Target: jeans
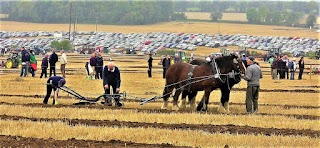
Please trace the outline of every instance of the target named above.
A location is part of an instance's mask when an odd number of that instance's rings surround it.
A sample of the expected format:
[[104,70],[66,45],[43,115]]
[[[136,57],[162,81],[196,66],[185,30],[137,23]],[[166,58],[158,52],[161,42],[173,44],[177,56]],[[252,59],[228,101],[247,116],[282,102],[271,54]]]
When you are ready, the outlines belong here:
[[290,80],[294,80],[294,77],[295,71],[290,71]]
[[29,67],[30,62],[29,64],[29,62],[25,62],[25,65],[22,65],[20,76],[20,77],[24,76],[25,77],[28,75]]
[[44,77],[43,76],[44,74],[46,79],[47,77],[47,67],[43,67],[42,70],[42,74],[41,72],[40,78]]

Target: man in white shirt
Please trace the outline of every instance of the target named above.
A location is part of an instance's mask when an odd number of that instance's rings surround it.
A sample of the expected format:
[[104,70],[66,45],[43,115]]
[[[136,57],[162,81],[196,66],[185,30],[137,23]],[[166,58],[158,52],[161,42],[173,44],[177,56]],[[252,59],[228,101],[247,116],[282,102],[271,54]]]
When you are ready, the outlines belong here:
[[60,51],[61,55],[60,60],[61,65],[60,70],[61,68],[61,73],[64,79],[65,77],[66,79],[65,72],[65,67],[67,63],[67,57],[65,53],[64,54],[64,50],[62,50]]

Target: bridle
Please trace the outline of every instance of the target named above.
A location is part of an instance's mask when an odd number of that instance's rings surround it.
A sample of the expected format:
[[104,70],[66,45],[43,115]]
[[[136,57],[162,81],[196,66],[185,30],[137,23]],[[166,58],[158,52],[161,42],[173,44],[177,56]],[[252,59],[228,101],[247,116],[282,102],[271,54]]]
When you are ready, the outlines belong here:
[[[238,76],[242,74],[241,68],[240,68],[238,60],[234,58],[233,60],[233,64],[237,64],[237,70],[233,70],[230,72],[223,74],[220,71],[220,69],[217,63],[214,58],[210,63],[211,67],[214,76],[213,79],[215,80],[217,79],[220,83],[225,84],[227,84],[230,91],[230,87],[229,80],[231,78],[237,83],[241,81],[241,77]],[[243,62],[241,63],[244,69],[246,70],[244,63]],[[225,76],[225,79],[221,78],[221,76]]]

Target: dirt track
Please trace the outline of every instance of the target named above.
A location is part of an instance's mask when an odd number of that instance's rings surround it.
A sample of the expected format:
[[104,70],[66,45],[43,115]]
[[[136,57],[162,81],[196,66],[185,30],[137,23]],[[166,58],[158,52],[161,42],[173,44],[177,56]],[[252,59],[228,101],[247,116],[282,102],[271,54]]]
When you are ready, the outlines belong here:
[[320,136],[320,131],[308,130],[285,129],[269,128],[255,127],[245,126],[231,125],[233,124],[225,125],[215,125],[193,124],[171,124],[157,123],[135,122],[120,121],[114,120],[115,121],[105,120],[96,120],[74,119],[62,119],[40,118],[31,118],[19,116],[14,116],[0,115],[0,120],[27,120],[35,122],[40,122],[49,121],[54,122],[58,121],[67,122],[68,124],[73,126],[78,124],[90,126],[98,126],[119,127],[123,127],[136,128],[140,127],[147,128],[169,129],[176,130],[174,129],[185,130],[194,130],[207,132],[212,133],[219,133],[242,134],[252,134],[256,135],[260,134],[268,136],[272,135],[293,136],[306,136],[316,138]]
[[[166,114],[175,113],[192,113],[195,111],[182,110],[176,111],[172,110],[152,109],[145,109],[131,108],[127,108],[107,107],[100,105],[64,105],[60,104],[56,106],[40,104],[38,103],[29,103],[27,104],[21,104],[21,106],[32,107],[51,108],[80,108],[99,109],[103,109],[122,110],[130,110],[138,112],[149,113],[162,113]],[[281,116],[294,118],[299,119],[316,120],[320,120],[320,116],[305,115],[285,114],[272,114],[262,113],[258,113],[254,115],[271,116]],[[17,106],[18,104],[4,102],[0,102],[0,105],[13,105]],[[221,113],[213,112],[198,112],[196,113],[207,114],[219,114]],[[245,113],[231,113],[233,114],[228,114],[231,115],[249,115]]]
[[[301,106],[289,105],[285,105],[269,104],[259,104],[259,106],[271,106],[282,107],[286,109],[296,108],[313,109],[320,109],[320,106]],[[43,98],[46,96],[42,95],[22,95],[6,94],[0,94],[0,97],[20,97],[37,98]],[[126,99],[125,102],[141,102],[141,100],[135,99]],[[74,97],[60,96],[59,97],[59,98],[68,99],[74,99]],[[246,105],[243,103],[232,103],[231,101],[230,105]],[[153,102],[162,103],[162,101],[158,100],[160,101],[152,101],[151,103]],[[219,103],[215,103],[217,102],[213,103],[208,103],[211,104],[219,105]],[[91,99],[96,99],[94,98],[88,98]]]
[[[167,148],[167,147],[171,148],[178,147],[170,144],[150,144],[140,143],[128,142],[117,140],[104,141],[86,140],[79,140],[72,138],[73,139],[63,140],[48,139],[36,138],[29,138],[18,136],[14,136],[0,135],[0,143],[1,147],[40,147],[38,146],[45,147],[60,147],[58,148],[65,147],[107,147],[120,148],[124,147],[135,148]],[[186,147],[180,147],[183,148],[188,148]]]

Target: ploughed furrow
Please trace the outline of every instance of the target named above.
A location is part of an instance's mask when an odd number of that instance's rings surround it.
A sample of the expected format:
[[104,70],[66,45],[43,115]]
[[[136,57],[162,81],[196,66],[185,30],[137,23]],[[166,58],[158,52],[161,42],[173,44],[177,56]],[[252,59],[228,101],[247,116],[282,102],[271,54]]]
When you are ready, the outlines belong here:
[[[38,138],[24,137],[18,136],[0,135],[0,142],[2,147],[40,147],[38,146],[45,147],[58,147],[56,148],[65,147],[111,147],[116,148],[120,147],[139,148],[148,148],[152,147],[157,148],[162,148],[166,147],[173,148],[178,147],[180,146],[176,146],[169,144],[153,144],[139,143],[129,142],[117,140],[104,141],[88,140],[80,140],[72,138],[73,139],[63,140],[48,139]],[[185,147],[180,147],[182,148],[187,148]]]
[[[320,91],[319,90],[307,89],[295,89],[291,90],[279,89],[270,90],[268,89],[260,89],[260,92],[287,92],[302,93],[320,93]],[[246,88],[232,88],[233,91],[246,91]]]
[[[269,106],[282,107],[286,109],[296,108],[313,109],[320,109],[320,106],[302,106],[290,105],[286,105],[268,104],[259,104],[259,106]],[[21,97],[38,98],[43,98],[46,96],[42,95],[25,95],[7,94],[0,94],[0,97]],[[124,101],[125,102],[141,102],[141,100],[137,99],[129,99],[129,98]],[[59,98],[68,99],[75,99],[75,97],[65,96],[59,96]],[[246,105],[243,103],[236,103],[230,102],[230,105]],[[162,103],[164,101],[159,100],[155,100],[148,103],[154,103],[154,102],[158,103],[160,102]],[[219,103],[217,102],[212,102],[208,104],[212,104],[219,105]],[[87,99],[91,99],[93,100],[97,98],[90,98],[90,97]]]
[[[129,108],[121,107],[123,108],[115,107],[107,107],[100,105],[64,105],[60,104],[55,106],[50,105],[33,103],[23,104],[17,104],[4,102],[0,102],[0,105],[13,105],[18,106],[18,105],[22,106],[31,107],[53,108],[79,108],[98,109],[102,109],[121,110],[129,110],[136,111],[137,113],[141,112],[146,113],[162,113],[166,114],[175,113],[193,113],[196,111],[182,110],[177,110],[179,111],[173,110],[151,109],[133,108]],[[290,117],[302,120],[320,120],[320,116],[306,115],[286,114],[273,114],[261,113],[257,113],[253,115],[270,116],[279,116]],[[196,113],[207,114],[219,114],[221,113],[213,112],[198,112]],[[246,113],[231,113],[228,115],[249,115]]]
[[140,128],[150,128],[169,129],[176,130],[174,129],[185,130],[194,130],[198,131],[200,130],[205,132],[214,133],[219,133],[242,134],[251,134],[258,135],[260,134],[268,136],[274,135],[289,136],[307,136],[312,138],[316,138],[320,136],[320,131],[308,130],[284,129],[271,128],[253,127],[249,126],[227,125],[215,125],[193,124],[173,124],[157,123],[135,122],[125,121],[121,121],[113,120],[115,121],[105,120],[98,120],[76,119],[63,119],[41,118],[31,118],[19,116],[0,115],[0,120],[27,120],[35,122],[65,122],[73,126],[80,124],[90,126],[100,126],[117,127]]

